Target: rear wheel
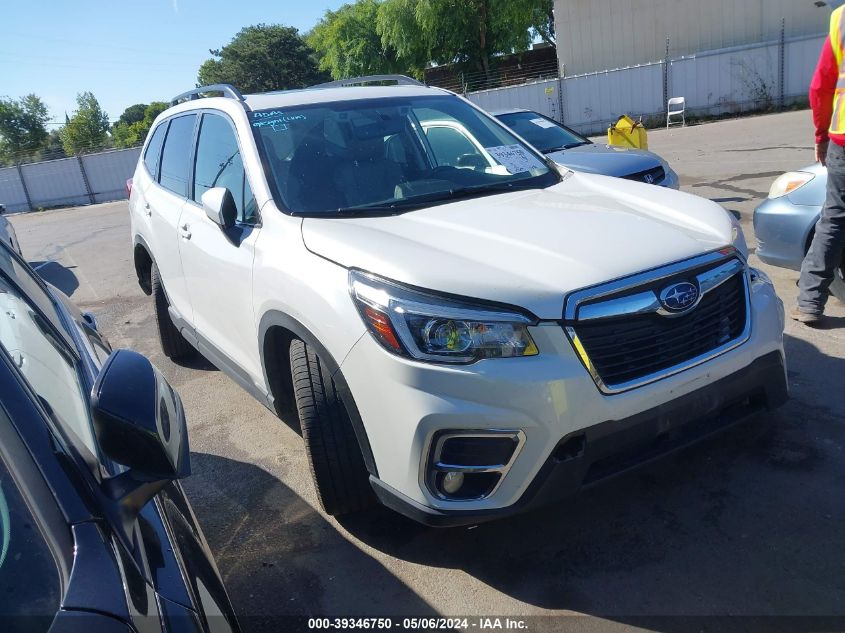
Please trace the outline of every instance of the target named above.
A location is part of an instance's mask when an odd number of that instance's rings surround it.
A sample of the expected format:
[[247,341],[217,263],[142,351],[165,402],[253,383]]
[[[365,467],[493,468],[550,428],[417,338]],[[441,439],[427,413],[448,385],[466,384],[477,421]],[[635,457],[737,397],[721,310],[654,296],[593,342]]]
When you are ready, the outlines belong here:
[[312,348],[299,339],[293,339],[290,348],[290,358],[293,387],[304,441],[311,471],[320,504],[326,513],[332,515],[344,515],[363,509],[373,503],[374,495],[369,484],[368,475],[349,415],[338,393],[330,372]]
[[182,335],[173,322],[168,311],[169,303],[163,287],[157,265],[153,262],[151,266],[151,286],[154,303],[155,318],[163,353],[169,358],[175,361],[188,358],[194,354],[194,349]]

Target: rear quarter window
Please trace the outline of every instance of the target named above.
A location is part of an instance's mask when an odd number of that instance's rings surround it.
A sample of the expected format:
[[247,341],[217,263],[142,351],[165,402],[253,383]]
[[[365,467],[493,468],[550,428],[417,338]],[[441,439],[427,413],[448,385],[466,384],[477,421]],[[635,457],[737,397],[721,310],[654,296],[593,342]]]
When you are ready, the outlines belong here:
[[166,130],[168,126],[168,122],[163,122],[156,127],[147,146],[144,156],[144,162],[147,169],[153,178],[157,178],[162,146],[164,141]]

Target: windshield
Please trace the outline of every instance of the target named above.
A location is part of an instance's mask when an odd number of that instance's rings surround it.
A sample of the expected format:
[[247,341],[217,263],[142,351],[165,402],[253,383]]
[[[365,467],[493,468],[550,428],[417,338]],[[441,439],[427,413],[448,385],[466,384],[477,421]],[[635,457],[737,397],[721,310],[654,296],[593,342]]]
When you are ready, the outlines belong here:
[[538,149],[545,153],[592,143],[588,139],[578,134],[572,130],[554,121],[535,112],[519,112],[497,115],[498,119]]
[[390,213],[460,196],[479,195],[503,189],[546,187],[559,181],[559,175],[548,167],[543,158],[504,128],[455,96],[443,96],[357,100],[250,112],[251,123],[274,196],[288,210],[295,213],[325,215],[344,213],[383,211]]

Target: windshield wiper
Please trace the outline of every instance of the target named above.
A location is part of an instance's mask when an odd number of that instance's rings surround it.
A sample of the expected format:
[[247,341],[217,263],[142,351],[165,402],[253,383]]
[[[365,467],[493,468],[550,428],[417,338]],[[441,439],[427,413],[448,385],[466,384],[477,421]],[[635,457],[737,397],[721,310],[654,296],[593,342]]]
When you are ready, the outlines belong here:
[[330,213],[334,215],[390,215],[426,206],[433,203],[442,203],[457,199],[501,192],[544,188],[539,185],[522,184],[518,182],[492,183],[467,187],[460,187],[422,194],[408,198],[381,203],[358,206],[339,208]]
[[589,140],[584,142],[580,142],[570,143],[565,145],[544,150],[543,151],[544,154],[547,154],[559,151],[561,151],[585,145],[590,144]]

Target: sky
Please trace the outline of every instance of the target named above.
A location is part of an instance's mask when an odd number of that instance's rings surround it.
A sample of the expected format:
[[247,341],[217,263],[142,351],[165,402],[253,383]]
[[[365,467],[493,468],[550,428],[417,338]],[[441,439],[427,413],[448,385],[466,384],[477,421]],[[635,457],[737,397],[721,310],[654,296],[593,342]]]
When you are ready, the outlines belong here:
[[337,9],[345,0],[108,0],[50,0],[43,2],[0,0],[3,28],[0,37],[0,96],[18,98],[31,92],[42,98],[50,110],[51,122],[64,124],[65,114],[72,115],[76,105],[76,93],[92,91],[112,122],[131,104],[167,100],[195,86],[198,67],[209,57],[209,49],[222,48],[242,27],[260,23],[281,23],[306,31],[319,21],[327,9]]

